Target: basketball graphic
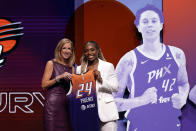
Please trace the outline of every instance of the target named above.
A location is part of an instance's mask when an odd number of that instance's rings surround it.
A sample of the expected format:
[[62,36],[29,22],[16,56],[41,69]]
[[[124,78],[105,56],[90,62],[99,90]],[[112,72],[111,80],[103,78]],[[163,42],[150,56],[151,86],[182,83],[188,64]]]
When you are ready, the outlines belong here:
[[24,33],[20,33],[23,29],[23,27],[19,27],[21,23],[22,22],[13,22],[10,20],[6,18],[0,18],[0,66],[2,66],[5,62],[5,58],[2,58],[6,56],[4,55],[7,54],[11,52],[11,51],[15,49],[19,41],[19,40],[23,34]]

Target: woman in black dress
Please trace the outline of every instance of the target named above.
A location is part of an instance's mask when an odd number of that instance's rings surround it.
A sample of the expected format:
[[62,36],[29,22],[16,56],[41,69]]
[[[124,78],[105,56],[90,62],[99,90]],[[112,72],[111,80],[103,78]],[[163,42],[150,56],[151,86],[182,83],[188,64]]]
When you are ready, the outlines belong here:
[[69,90],[70,86],[70,82],[72,75],[73,72],[74,74],[74,69],[73,65],[75,61],[75,58],[73,44],[69,39],[63,38],[65,39],[60,40],[55,50],[55,55],[54,59],[48,61],[46,65],[42,80],[42,88],[47,90],[45,99],[44,114],[44,130],[47,131],[70,131],[71,127],[68,110],[68,99],[66,96]]

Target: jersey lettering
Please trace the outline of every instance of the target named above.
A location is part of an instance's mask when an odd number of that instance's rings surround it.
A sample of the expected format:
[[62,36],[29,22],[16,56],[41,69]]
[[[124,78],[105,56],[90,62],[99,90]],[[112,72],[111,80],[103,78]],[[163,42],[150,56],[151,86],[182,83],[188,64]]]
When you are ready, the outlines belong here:
[[170,68],[171,66],[171,64],[167,65],[169,66],[164,66],[159,69],[155,70],[153,70],[147,73],[148,75],[148,83],[152,83],[151,82],[153,78],[156,80],[157,80],[163,77],[167,74],[171,74]]
[[[88,97],[91,93],[92,85],[92,81],[90,82],[88,82],[84,84],[83,83],[79,85],[81,87],[77,92],[76,98],[81,98],[83,96],[83,92],[87,92],[88,93]],[[85,87],[85,88],[84,89],[84,87]]]
[[[167,79],[168,80],[163,80],[162,88],[163,88],[165,92],[169,91],[173,91],[173,85],[175,84],[176,80],[176,78],[171,79],[173,80]],[[169,90],[168,88],[169,86]],[[170,85],[170,83],[171,83],[171,84]]]

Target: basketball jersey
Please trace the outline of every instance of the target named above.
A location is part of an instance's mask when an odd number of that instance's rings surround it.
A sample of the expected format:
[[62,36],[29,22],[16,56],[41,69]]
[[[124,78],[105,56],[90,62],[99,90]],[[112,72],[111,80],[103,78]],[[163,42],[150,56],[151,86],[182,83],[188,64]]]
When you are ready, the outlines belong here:
[[176,130],[176,125],[178,121],[178,118],[181,114],[180,110],[173,108],[172,103],[171,97],[174,93],[178,93],[177,74],[179,69],[177,64],[168,46],[165,46],[166,48],[164,53],[161,58],[155,60],[148,57],[142,54],[138,49],[139,48],[134,49],[134,52],[136,57],[136,61],[135,70],[130,75],[130,79],[132,83],[132,87],[128,87],[129,91],[131,91],[132,96],[129,97],[138,97],[142,95],[148,88],[155,87],[157,88],[157,103],[153,104],[150,104],[138,107],[130,110],[130,112],[127,112],[127,118],[130,122],[133,129],[138,129],[138,131],[174,131]]
[[99,121],[97,105],[96,88],[96,82],[95,82],[93,70],[91,70],[83,74],[79,75],[73,74],[72,77],[72,91],[70,95],[70,113],[72,124],[73,131],[99,131]]

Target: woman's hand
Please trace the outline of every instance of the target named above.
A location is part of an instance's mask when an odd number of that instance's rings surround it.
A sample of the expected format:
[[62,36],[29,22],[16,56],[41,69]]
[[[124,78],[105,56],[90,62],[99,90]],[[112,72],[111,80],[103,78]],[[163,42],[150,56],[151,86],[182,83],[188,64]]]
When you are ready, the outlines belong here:
[[95,80],[98,80],[99,83],[100,81],[101,85],[103,81],[102,80],[101,74],[100,71],[99,72],[96,68],[93,72],[94,74]]
[[68,73],[69,72],[64,72],[64,73],[56,77],[56,81],[59,82],[61,78],[62,79],[67,79],[71,80],[72,78],[72,74]]
[[69,72],[64,72],[62,75],[63,78],[66,79],[67,79],[71,80],[72,78],[72,74],[68,73]]

